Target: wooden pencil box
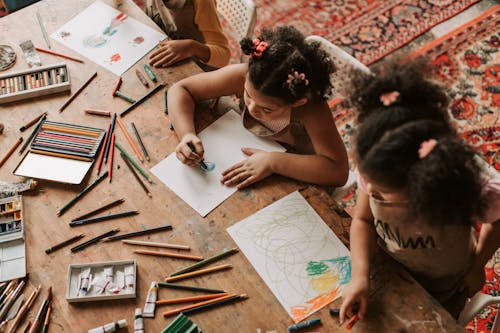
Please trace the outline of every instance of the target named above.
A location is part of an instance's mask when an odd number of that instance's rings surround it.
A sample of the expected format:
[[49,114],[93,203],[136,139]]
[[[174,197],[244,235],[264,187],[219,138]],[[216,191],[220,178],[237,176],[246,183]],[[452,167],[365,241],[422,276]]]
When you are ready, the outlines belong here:
[[130,298],[136,298],[136,261],[134,259],[117,261],[80,264],[70,264],[68,272],[68,282],[66,295],[66,299],[69,303]]
[[39,97],[45,95],[67,91],[71,89],[69,70],[65,63],[48,65],[10,73],[6,74],[0,76],[0,104],[7,103],[30,98]]

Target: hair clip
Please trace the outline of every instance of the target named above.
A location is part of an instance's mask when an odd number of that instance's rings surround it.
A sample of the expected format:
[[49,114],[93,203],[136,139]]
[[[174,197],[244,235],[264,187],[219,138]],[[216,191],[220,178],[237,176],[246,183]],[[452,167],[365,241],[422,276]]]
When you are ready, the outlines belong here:
[[433,139],[428,139],[430,140],[424,141],[422,142],[418,151],[419,158],[422,159],[429,155],[435,147],[437,144],[437,140]]
[[289,74],[286,83],[289,85],[291,85],[294,80],[298,80],[300,82],[304,82],[306,87],[307,85],[308,87],[309,82],[306,78],[305,74],[303,73],[299,73],[296,71],[294,71],[293,74]]
[[400,92],[398,91],[394,91],[386,93],[380,95],[380,102],[385,106],[389,106],[395,102],[397,101],[400,96]]
[[257,58],[261,58],[263,54],[263,52],[267,49],[268,45],[267,42],[261,40],[257,38],[256,37],[253,41],[253,45],[252,56]]

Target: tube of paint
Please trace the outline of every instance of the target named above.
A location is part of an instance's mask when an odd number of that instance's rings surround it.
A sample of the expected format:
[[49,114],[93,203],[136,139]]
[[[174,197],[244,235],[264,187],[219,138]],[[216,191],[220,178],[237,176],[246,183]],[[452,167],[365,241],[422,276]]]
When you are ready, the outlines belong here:
[[134,333],[144,333],[144,322],[141,310],[140,308],[136,308],[135,310],[134,323]]
[[145,317],[150,318],[154,317],[154,314],[157,297],[157,282],[153,281],[148,292],[142,316]]
[[123,319],[116,322],[109,323],[102,326],[98,327],[88,330],[88,333],[108,333],[117,331],[119,329],[127,326],[127,323],[125,319]]

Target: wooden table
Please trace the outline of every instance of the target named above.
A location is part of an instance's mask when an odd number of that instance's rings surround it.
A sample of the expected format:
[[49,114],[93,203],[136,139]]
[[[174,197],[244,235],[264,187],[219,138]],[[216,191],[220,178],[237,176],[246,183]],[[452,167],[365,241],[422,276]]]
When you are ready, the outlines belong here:
[[[185,244],[191,246],[191,253],[207,257],[236,246],[225,229],[298,188],[329,226],[347,243],[349,219],[338,215],[336,206],[325,192],[320,189],[276,176],[270,178],[247,190],[237,192],[206,217],[202,218],[158,180],[150,187],[153,197],[149,198],[138,186],[117,153],[112,184],[105,180],[59,218],[55,212],[96,178],[95,166],[81,185],[74,186],[42,181],[36,190],[23,196],[24,206],[29,284],[25,293],[29,293],[40,283],[44,290],[27,317],[33,319],[49,286],[52,286],[54,298],[50,327],[50,332],[85,332],[91,328],[124,318],[129,322],[129,328],[122,331],[133,332],[133,314],[136,307],[143,307],[150,283],[154,280],[161,281],[171,272],[192,263],[185,260],[140,256],[132,253],[134,247],[115,242],[97,244],[73,255],[67,247],[47,256],[44,252],[46,248],[77,233],[85,232],[88,239],[117,226],[124,232],[170,223],[174,230],[139,238],[145,240]],[[416,283],[402,270],[390,261],[385,260],[375,267],[373,277],[374,285],[368,317],[354,327],[353,332],[453,332],[462,330],[449,315]],[[248,294],[248,300],[193,315],[192,319],[206,332],[256,332],[259,328],[264,332],[274,330],[284,333],[292,321],[243,254],[239,253],[220,262],[233,264],[234,269],[190,280],[187,284],[196,285]],[[84,114],[84,108],[98,108],[120,113],[128,106],[127,102],[111,96],[111,91],[117,79],[113,74],[87,60],[82,64],[40,53],[43,65],[65,61],[69,66],[73,92],[97,69],[98,76],[61,114],[57,110],[70,94],[51,95],[44,97],[0,106],[0,120],[6,127],[0,139],[2,155],[20,134],[18,128],[44,111],[48,111],[48,119],[103,128],[107,127],[110,119]],[[130,259],[136,258],[138,264],[137,285],[137,299],[131,299],[69,304],[65,298],[68,265],[73,264]],[[44,0],[1,19],[0,34],[2,42],[13,46],[19,59],[11,71],[27,68],[18,44],[25,39],[31,39],[36,46],[46,47],[35,16],[38,10],[50,34],[90,4],[93,0]],[[152,160],[142,165],[149,169],[173,151],[177,143],[175,135],[168,127],[168,117],[163,112],[163,98],[161,93],[157,93],[139,107],[125,116],[123,120],[128,129],[132,120],[140,131]],[[118,198],[125,198],[125,203],[112,211],[139,210],[140,214],[133,217],[71,229],[66,223],[74,217]],[[201,71],[192,61],[167,69],[155,70],[162,82],[168,85],[188,75]],[[120,90],[137,99],[148,91],[139,83],[132,68],[123,75],[124,82]],[[313,316],[322,318],[323,325],[313,330],[320,332],[343,332],[346,328],[339,328],[336,318],[332,318],[326,308]],[[161,312],[168,307],[160,307],[155,319],[145,319],[146,332],[159,332],[173,319],[161,317]],[[11,173],[21,158],[16,152],[0,169],[0,179],[4,181],[20,181]],[[207,125],[233,104],[225,100],[215,112],[203,111],[197,120],[200,128]],[[131,16],[153,27],[154,25],[135,4],[126,0],[121,9]],[[185,291],[160,289],[159,299],[187,296],[193,294]],[[77,57],[81,56],[52,40],[52,50]],[[116,129],[116,141],[132,152],[121,131]],[[147,62],[147,56],[135,66]],[[25,140],[31,129],[22,134]]]

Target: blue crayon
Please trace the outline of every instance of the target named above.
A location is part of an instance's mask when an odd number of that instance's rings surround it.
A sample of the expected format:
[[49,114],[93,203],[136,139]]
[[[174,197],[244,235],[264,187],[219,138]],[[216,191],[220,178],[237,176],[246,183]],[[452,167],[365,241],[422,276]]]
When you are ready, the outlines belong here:
[[329,310],[330,315],[336,316],[334,315],[339,315],[340,311],[340,309],[332,308],[330,309]]
[[315,318],[313,319],[299,323],[289,326],[288,329],[289,332],[293,332],[298,331],[305,328],[308,328],[315,325],[321,324],[321,319],[319,318]]

